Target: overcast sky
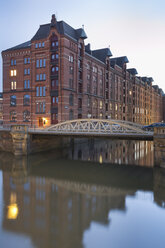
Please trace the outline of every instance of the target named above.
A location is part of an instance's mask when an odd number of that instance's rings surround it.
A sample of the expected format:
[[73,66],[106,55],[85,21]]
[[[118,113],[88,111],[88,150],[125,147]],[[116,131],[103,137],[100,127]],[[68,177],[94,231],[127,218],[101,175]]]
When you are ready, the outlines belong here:
[[[30,0],[26,1],[20,0],[0,0],[0,32],[1,30],[0,47],[1,51],[31,39],[36,32],[40,24],[50,23],[52,13],[55,13],[58,20],[63,20],[75,28],[83,27],[84,24],[88,39],[84,42],[91,43],[91,49],[97,49],[110,46],[111,51],[114,57],[127,55],[130,63],[128,65],[129,68],[136,68],[140,76],[144,76],[153,77],[155,85],[156,84],[165,91],[165,81],[164,77],[165,65],[164,61],[165,55],[165,1],[161,0],[82,0],[84,1],[72,0],[67,1],[61,0]],[[0,85],[2,85],[2,59],[0,59]]]

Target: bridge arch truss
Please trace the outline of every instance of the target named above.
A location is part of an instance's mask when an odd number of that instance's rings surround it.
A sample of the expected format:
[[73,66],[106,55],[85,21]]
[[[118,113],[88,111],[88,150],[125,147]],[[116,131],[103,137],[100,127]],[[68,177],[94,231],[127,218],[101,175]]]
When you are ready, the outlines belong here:
[[46,131],[49,131],[54,133],[63,134],[82,134],[91,135],[89,134],[101,135],[106,134],[104,135],[119,134],[146,134],[150,132],[147,132],[142,129],[142,125],[135,123],[119,120],[113,120],[93,119],[78,119],[76,120],[71,120],[60,123],[46,128]]

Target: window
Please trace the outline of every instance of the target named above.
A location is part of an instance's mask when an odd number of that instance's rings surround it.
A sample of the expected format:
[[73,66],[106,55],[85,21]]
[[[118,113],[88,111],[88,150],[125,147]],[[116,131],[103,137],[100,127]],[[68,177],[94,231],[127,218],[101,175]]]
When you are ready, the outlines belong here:
[[16,65],[16,59],[11,59],[11,63],[12,67],[14,65]]
[[52,99],[52,103],[53,105],[58,103],[58,97],[53,96]]
[[36,75],[36,80],[39,81],[39,74]]
[[51,69],[51,70],[53,74],[59,71],[57,70],[59,69],[58,66],[53,66]]
[[36,95],[38,98],[39,94],[39,87],[37,85],[36,90]]
[[11,84],[11,90],[16,90],[16,81],[12,81]]
[[41,48],[41,41],[38,45],[39,48]]
[[10,121],[12,122],[16,122],[17,120],[17,116],[16,111],[11,111],[10,114]]
[[97,67],[93,66],[93,72],[96,73],[97,73]]
[[43,59],[43,67],[46,67],[46,59]]
[[43,43],[42,41],[42,47],[46,46],[45,45],[44,41]]
[[24,60],[24,64],[30,64],[30,58],[29,57],[25,57]]
[[51,59],[54,60],[59,58],[58,53],[55,53],[51,55]]
[[73,68],[74,67],[70,66],[70,74],[73,74]]
[[24,106],[26,106],[30,105],[30,96],[28,95],[24,95],[23,102]]
[[69,120],[73,120],[73,110],[70,110],[69,113]]
[[24,71],[24,75],[30,75],[30,68],[28,68],[26,69],[25,67]]
[[87,63],[87,70],[90,70],[90,65],[91,64]]
[[38,48],[38,43],[36,43],[35,46],[35,48]]
[[44,73],[42,74],[36,74],[36,81],[38,81],[41,80],[39,81],[46,80],[46,74]]
[[42,59],[40,59],[40,69],[42,66]]
[[73,55],[71,55],[73,54],[69,55],[69,62],[73,63],[74,59]]
[[72,106],[73,106],[73,94],[70,94],[69,97],[69,105]]
[[11,96],[10,97],[10,105],[12,106],[16,106],[16,97],[17,96],[13,95]]
[[44,86],[37,86],[36,89],[36,95],[37,97],[46,96],[46,87]]
[[45,101],[43,102],[36,102],[36,113],[45,113]]
[[30,112],[27,110],[26,109],[23,113],[23,121],[25,122],[29,122],[30,120]]
[[52,89],[54,89],[58,87],[58,80],[52,80],[51,83]]
[[24,89],[30,89],[30,80],[25,80],[24,83]]
[[17,75],[17,71],[15,70],[11,70],[10,72],[10,76],[16,76]]
[[69,88],[72,89],[73,89],[73,79],[69,79]]
[[82,106],[82,99],[80,98],[78,98],[78,108],[80,108],[81,110]]
[[103,107],[103,103],[104,102],[100,101],[100,109],[104,108]]
[[39,59],[37,59],[36,64],[36,68],[39,68]]

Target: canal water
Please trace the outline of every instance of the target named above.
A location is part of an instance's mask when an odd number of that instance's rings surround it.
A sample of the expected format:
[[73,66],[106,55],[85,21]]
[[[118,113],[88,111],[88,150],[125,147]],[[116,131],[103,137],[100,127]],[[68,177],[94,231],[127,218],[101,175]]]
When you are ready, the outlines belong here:
[[154,148],[153,142],[149,141],[111,140],[91,140],[73,140],[68,147],[43,153],[31,155],[27,157],[17,158],[10,154],[4,153],[0,153],[0,248],[11,248],[15,247],[20,248],[50,248],[110,248],[140,248],[145,247],[156,248],[165,248],[165,169],[155,167]]

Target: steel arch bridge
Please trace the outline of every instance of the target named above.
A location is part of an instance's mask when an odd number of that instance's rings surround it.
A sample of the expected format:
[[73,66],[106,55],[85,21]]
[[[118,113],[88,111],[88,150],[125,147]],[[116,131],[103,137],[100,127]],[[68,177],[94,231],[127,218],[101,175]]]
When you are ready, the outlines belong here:
[[71,120],[60,123],[49,127],[45,129],[45,131],[58,134],[75,135],[92,135],[99,136],[104,135],[102,136],[109,135],[137,135],[135,134],[144,135],[150,135],[154,134],[151,132],[147,132],[142,129],[142,125],[135,123],[119,120],[110,120],[104,119],[106,120],[100,119],[77,119],[75,120]]

